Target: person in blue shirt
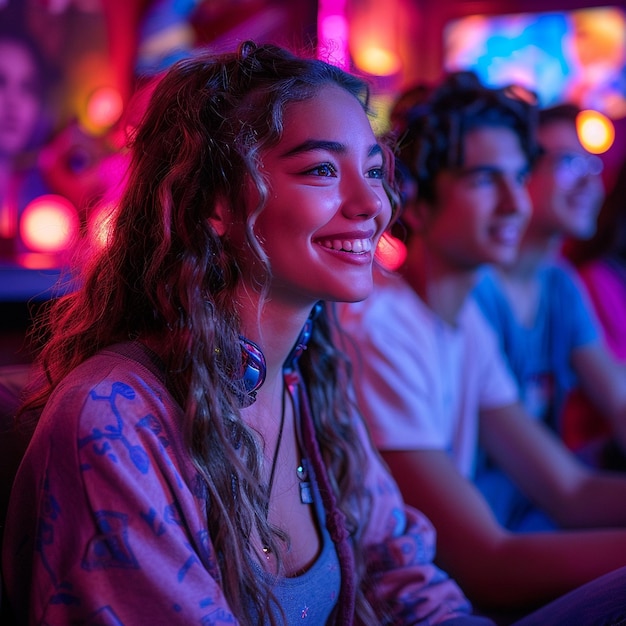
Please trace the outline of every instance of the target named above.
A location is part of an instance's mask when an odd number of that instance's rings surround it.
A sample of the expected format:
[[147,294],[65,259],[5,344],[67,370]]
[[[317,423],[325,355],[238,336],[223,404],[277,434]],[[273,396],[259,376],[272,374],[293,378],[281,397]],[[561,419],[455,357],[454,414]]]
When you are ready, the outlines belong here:
[[[537,137],[542,151],[531,172],[528,187],[533,209],[515,261],[492,266],[484,270],[473,294],[495,331],[518,385],[522,401],[528,414],[547,425],[558,435],[562,436],[562,414],[568,394],[578,387],[584,390],[596,407],[611,423],[616,442],[626,450],[626,368],[614,358],[603,342],[593,310],[578,276],[560,252],[565,238],[589,238],[595,231],[597,217],[604,194],[601,178],[602,162],[598,157],[587,152],[580,142],[576,127],[577,107],[565,104],[540,111]],[[499,512],[501,522],[511,529],[518,529],[515,510],[520,500],[518,491],[503,474],[495,469],[487,456],[477,474],[477,481],[489,501]]]

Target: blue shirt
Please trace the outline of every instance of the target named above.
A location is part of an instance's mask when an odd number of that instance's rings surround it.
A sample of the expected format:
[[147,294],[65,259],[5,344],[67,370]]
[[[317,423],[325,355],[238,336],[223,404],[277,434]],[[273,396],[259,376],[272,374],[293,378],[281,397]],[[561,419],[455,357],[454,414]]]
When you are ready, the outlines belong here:
[[599,337],[595,318],[571,267],[561,260],[545,265],[539,274],[540,292],[538,307],[533,325],[527,326],[519,322],[500,286],[496,273],[490,267],[483,270],[473,294],[483,312],[495,330],[510,367],[518,383],[522,400],[529,414],[544,421],[557,431],[560,426],[559,422],[566,394],[577,384],[577,377],[572,367],[571,356],[575,349],[597,341]]

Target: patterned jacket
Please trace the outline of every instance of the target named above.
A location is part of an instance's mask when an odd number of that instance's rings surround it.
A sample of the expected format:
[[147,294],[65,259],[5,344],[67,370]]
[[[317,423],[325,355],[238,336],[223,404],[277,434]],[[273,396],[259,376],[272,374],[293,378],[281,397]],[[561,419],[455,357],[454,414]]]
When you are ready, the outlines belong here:
[[[165,387],[164,378],[152,355],[137,342],[105,349],[79,366],[57,387],[44,410],[14,485],[3,545],[3,575],[9,600],[19,624],[195,624],[220,625],[237,623],[220,586],[216,555],[206,526],[206,503],[198,474],[190,460],[181,435],[182,411]],[[358,425],[369,458],[365,482],[370,495],[369,518],[358,549],[349,537],[323,465],[304,392],[300,394],[304,452],[312,463],[326,512],[326,523],[340,559],[341,587],[333,622],[343,625],[354,623],[355,577],[352,551],[362,550],[367,560],[367,594],[374,607],[388,615],[392,624],[435,624],[470,611],[469,604],[456,584],[434,565],[435,533],[427,518],[403,504],[399,491],[371,445],[364,426]]]

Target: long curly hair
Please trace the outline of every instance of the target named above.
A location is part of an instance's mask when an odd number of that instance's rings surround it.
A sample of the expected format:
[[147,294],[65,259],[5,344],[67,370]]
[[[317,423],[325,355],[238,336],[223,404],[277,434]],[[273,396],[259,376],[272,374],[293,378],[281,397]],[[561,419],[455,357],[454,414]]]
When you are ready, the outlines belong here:
[[[207,487],[208,531],[217,552],[223,590],[240,623],[249,625],[256,619],[251,614],[275,622],[270,606],[272,595],[255,573],[249,538],[255,528],[274,553],[279,532],[266,521],[267,489],[261,481],[262,452],[256,435],[242,420],[232,372],[241,367],[240,326],[233,295],[243,273],[238,261],[240,250],[213,230],[210,220],[218,207],[228,207],[234,221],[245,223],[247,244],[270,275],[269,263],[254,235],[254,224],[269,191],[257,165],[259,152],[281,140],[285,106],[312,97],[325,85],[336,84],[356,97],[367,112],[369,93],[366,82],[322,61],[295,56],[282,48],[245,42],[236,53],[217,55],[200,53],[173,66],[157,84],[146,112],[133,139],[129,174],[105,251],[84,262],[78,277],[80,288],[53,303],[42,326],[49,337],[38,360],[46,378],[29,396],[21,414],[41,411],[52,391],[73,368],[111,343],[142,337],[158,337],[171,393],[184,410],[184,430],[189,452]],[[310,401],[321,450],[339,504],[356,545],[365,520],[361,477],[365,459],[352,423],[353,410],[347,389],[349,364],[333,345],[330,318],[324,306],[299,364]],[[357,621],[375,624],[374,611],[359,588],[356,600]],[[251,181],[258,191],[259,206],[247,207],[244,191]],[[359,550],[355,550],[358,577],[364,569]]]

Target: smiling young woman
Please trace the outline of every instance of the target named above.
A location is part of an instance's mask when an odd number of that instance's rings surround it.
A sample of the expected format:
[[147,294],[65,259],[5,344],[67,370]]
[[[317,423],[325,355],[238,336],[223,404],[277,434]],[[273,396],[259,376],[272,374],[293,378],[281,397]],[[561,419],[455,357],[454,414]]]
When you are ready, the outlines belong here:
[[3,571],[9,601],[20,623],[71,623],[101,621],[120,623],[360,624],[436,622],[477,623],[460,588],[433,564],[434,531],[424,516],[403,505],[397,487],[375,453],[352,401],[346,360],[333,344],[327,301],[363,299],[372,290],[373,251],[392,214],[388,151],[376,141],[367,116],[367,87],[361,80],[321,61],[302,58],[276,47],[245,42],[237,52],[218,56],[203,53],[174,65],[157,86],[134,140],[128,183],[119,203],[108,246],[80,267],[79,289],[55,303],[46,322],[51,337],[38,362],[45,376],[34,382],[21,414],[23,424],[33,412],[38,418],[32,441],[16,480],[5,535]]

